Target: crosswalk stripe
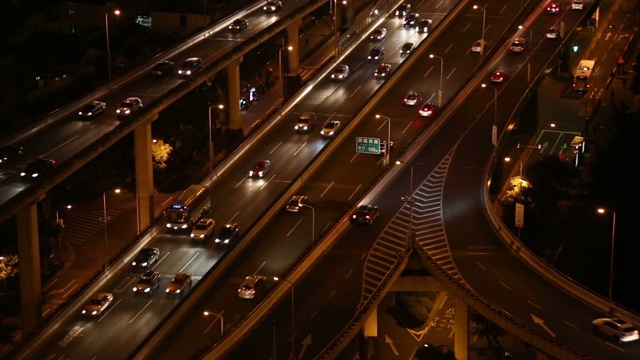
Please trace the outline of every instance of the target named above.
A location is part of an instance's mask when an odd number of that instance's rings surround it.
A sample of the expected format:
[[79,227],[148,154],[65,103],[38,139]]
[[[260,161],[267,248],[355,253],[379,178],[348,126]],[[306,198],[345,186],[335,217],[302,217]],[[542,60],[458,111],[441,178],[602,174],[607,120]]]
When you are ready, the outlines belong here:
[[[104,211],[92,210],[86,211],[78,211],[70,212],[64,219],[64,229],[62,233],[62,240],[68,243],[80,245],[85,243],[95,235],[99,231],[103,229],[104,225],[102,219],[104,215]],[[107,222],[113,221],[121,212],[120,210],[108,209],[107,212]]]

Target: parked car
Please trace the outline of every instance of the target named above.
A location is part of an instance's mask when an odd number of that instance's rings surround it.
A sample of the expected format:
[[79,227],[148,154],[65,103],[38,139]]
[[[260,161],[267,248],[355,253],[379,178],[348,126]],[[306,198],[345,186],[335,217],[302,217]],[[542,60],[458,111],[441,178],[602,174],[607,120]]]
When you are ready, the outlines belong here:
[[106,103],[104,102],[95,100],[85,105],[79,110],[78,115],[83,118],[90,119],[95,117],[103,113],[106,109]]
[[181,272],[176,274],[167,286],[165,292],[170,295],[177,295],[182,296],[191,288],[192,284],[192,274],[188,273]]

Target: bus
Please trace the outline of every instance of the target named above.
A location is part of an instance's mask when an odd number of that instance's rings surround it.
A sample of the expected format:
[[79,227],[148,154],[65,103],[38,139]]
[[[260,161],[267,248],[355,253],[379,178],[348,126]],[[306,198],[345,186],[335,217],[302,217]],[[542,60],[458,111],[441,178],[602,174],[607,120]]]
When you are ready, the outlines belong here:
[[166,227],[172,230],[189,230],[209,211],[210,205],[209,187],[203,185],[195,184],[188,187],[169,207],[166,211],[166,214],[168,219]]
[[592,85],[596,71],[596,64],[595,60],[581,60],[573,75],[573,82],[572,86],[575,92],[588,92]]

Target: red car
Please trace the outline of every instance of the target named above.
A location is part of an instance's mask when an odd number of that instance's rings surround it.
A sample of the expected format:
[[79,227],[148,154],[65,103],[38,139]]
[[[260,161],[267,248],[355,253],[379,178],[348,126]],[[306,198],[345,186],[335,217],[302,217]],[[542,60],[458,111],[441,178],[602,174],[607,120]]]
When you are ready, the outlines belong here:
[[423,117],[428,117],[432,116],[435,112],[436,107],[434,104],[430,103],[426,103],[422,105],[419,111],[419,115]]
[[549,5],[546,9],[547,14],[559,14],[561,10],[560,5],[557,3],[553,2],[549,4]]
[[491,76],[491,81],[495,83],[502,83],[505,81],[506,77],[506,72],[502,70],[496,70]]

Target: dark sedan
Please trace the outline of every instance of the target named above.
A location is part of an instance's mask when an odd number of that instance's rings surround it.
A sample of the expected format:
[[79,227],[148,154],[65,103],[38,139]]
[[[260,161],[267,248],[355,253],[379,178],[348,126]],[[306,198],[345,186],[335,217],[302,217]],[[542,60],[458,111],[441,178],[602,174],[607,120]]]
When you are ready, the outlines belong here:
[[144,247],[146,248],[141,249],[134,259],[131,265],[137,268],[141,268],[148,269],[159,260],[160,252],[159,248],[148,247]]
[[29,178],[34,179],[50,171],[54,168],[56,161],[51,159],[37,158],[27,165],[20,174],[22,178]]
[[173,62],[169,61],[163,61],[159,63],[158,63],[152,68],[151,72],[153,75],[160,76],[165,76],[170,74],[173,72],[175,65]]
[[379,216],[379,207],[372,205],[359,205],[356,209],[352,214],[351,219],[351,223],[358,224],[372,224],[375,219]]

